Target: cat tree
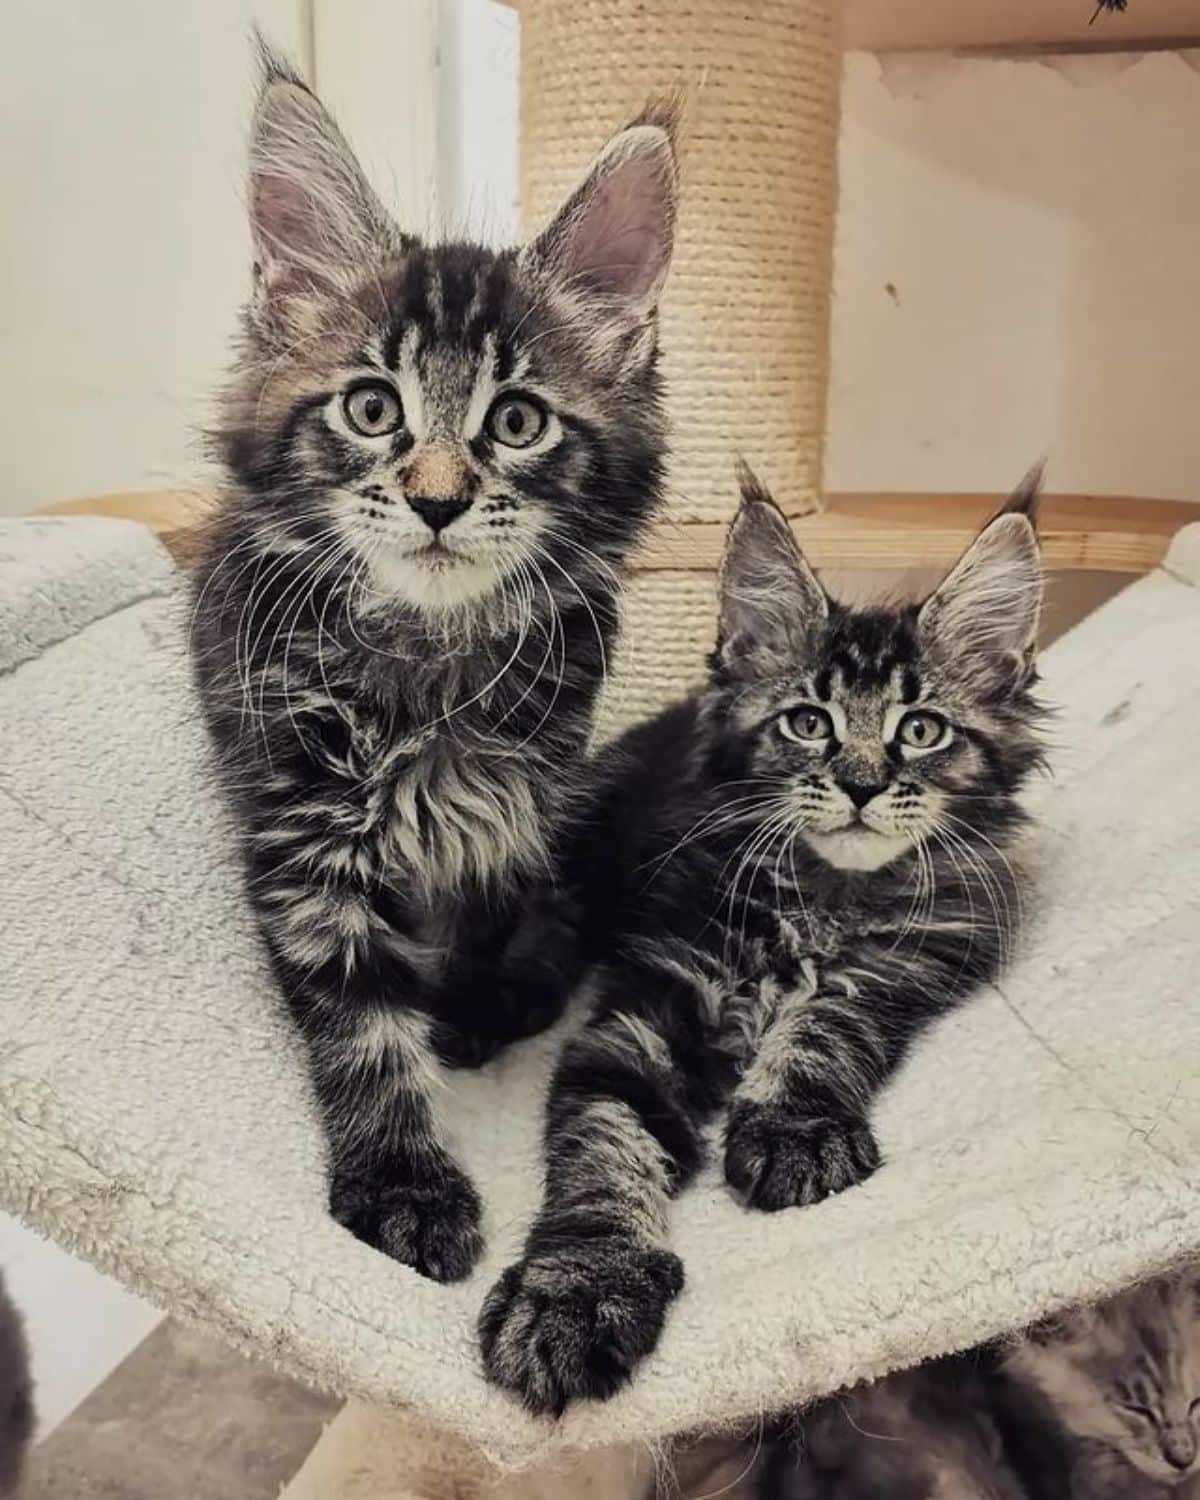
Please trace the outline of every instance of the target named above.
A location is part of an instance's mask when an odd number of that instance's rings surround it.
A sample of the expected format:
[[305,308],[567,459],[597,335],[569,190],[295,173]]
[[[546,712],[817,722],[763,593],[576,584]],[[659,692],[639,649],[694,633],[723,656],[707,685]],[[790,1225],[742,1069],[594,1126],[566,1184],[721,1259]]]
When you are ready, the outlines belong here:
[[[690,1279],[658,1353],[615,1402],[574,1408],[558,1426],[530,1419],[480,1379],[473,1317],[490,1279],[513,1252],[536,1193],[538,1104],[554,1041],[543,1038],[455,1086],[450,1113],[488,1202],[489,1260],[465,1287],[436,1287],[351,1240],[325,1213],[322,1146],[292,1034],[277,1012],[239,891],[228,832],[201,768],[204,748],[187,687],[171,569],[147,532],[51,519],[7,548],[0,617],[0,763],[11,798],[0,803],[14,912],[0,1008],[0,1201],[166,1307],[203,1320],[303,1378],[361,1398],[335,1424],[290,1492],[298,1500],[565,1496],[584,1454],[600,1454],[588,1494],[626,1494],[652,1440],[797,1400],[989,1337],[1073,1298],[1099,1295],[1200,1245],[1200,1091],[1180,1062],[1200,1047],[1193,958],[1200,883],[1185,854],[1200,822],[1191,748],[1200,731],[1194,660],[1200,645],[1200,542],[1186,532],[1170,560],[1050,654],[1050,694],[1067,704],[1058,733],[1076,750],[1053,807],[1046,874],[1057,895],[1005,989],[981,997],[905,1070],[879,1116],[889,1170],[819,1209],[749,1220],[713,1180],[681,1204],[678,1242]],[[522,0],[523,212],[537,224],[611,128],[655,94],[680,90],[683,210],[662,335],[677,439],[671,517],[638,560],[613,711],[627,718],[692,680],[708,640],[721,531],[733,504],[729,453],[742,447],[773,485],[816,564],[851,568],[951,561],[993,497],[821,497],[820,481],[835,194],[840,0]],[[1076,498],[1047,503],[1048,564],[1150,572],[1193,507]],[[73,508],[143,515],[179,539],[186,499],[113,497]],[[501,1484],[495,1465],[532,1473]]]

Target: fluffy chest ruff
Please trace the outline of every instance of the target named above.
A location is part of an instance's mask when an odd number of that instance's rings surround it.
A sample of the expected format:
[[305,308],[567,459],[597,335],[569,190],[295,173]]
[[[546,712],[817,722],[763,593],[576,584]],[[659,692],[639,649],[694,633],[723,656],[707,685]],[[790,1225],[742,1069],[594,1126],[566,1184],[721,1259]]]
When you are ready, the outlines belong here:
[[386,865],[407,871],[428,900],[473,889],[488,890],[512,879],[550,870],[546,836],[547,806],[545,769],[538,777],[531,758],[514,751],[469,751],[438,737],[414,752],[389,755],[379,777],[383,809],[382,846]]

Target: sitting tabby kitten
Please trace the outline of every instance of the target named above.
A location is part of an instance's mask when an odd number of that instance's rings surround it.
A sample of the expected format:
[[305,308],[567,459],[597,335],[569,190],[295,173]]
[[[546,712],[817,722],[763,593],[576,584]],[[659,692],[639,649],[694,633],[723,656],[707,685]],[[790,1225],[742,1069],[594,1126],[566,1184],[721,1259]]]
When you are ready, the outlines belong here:
[[1070,1473],[1069,1488],[1037,1490],[1036,1495],[1069,1494],[1073,1500],[1163,1500],[1170,1496],[1200,1500],[1200,1283],[1194,1273],[1153,1281],[1115,1298],[1050,1319],[1011,1344],[1003,1354],[1003,1371],[1016,1399],[1012,1427],[1041,1439],[1033,1466],[1040,1474],[1048,1468],[1040,1453],[1053,1444],[1065,1451],[1064,1470]]
[[553,1020],[575,968],[569,917],[555,898],[556,847],[580,793],[579,769],[616,624],[617,569],[661,500],[664,425],[656,366],[656,307],[671,253],[675,170],[669,129],[648,119],[616,135],[547,230],[522,250],[495,253],[470,244],[425,245],[391,223],[323,105],[286,66],[268,55],[252,131],[249,201],[256,254],[255,285],[216,438],[229,480],[196,583],[195,666],[206,715],[241,830],[251,897],[284,994],[305,1040],[331,1150],[331,1212],[360,1238],[439,1281],[464,1277],[481,1251],[479,1196],[445,1145],[432,1111],[437,1060],[471,1064]]
[[1042,578],[1030,511],[1037,482],[1030,481],[922,606],[856,611],[829,598],[802,558],[786,520],[748,476],[722,567],[719,638],[705,690],[630,733],[614,750],[612,780],[597,809],[590,906],[607,934],[597,1002],[586,1028],[566,1046],[548,1097],[546,1195],[519,1262],[507,1270],[486,1300],[480,1326],[487,1373],[538,1411],[560,1411],[574,1396],[610,1396],[654,1345],[684,1272],[668,1241],[668,1202],[696,1172],[704,1154],[702,1126],[725,1102],[724,1176],[750,1207],[771,1211],[816,1202],[866,1179],[880,1164],[868,1112],[919,1030],[994,975],[1011,942],[1019,901],[1004,848],[1023,821],[1015,794],[1041,759],[1031,687]]

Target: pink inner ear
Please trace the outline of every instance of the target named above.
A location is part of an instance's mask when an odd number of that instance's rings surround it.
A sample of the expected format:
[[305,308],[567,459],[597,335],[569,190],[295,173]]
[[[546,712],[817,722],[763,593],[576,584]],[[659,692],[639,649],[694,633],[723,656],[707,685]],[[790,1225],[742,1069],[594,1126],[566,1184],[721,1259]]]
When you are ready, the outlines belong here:
[[305,198],[295,183],[286,177],[268,173],[255,173],[252,184],[253,221],[264,278],[270,286],[277,287],[305,279],[296,262],[306,260]]
[[568,230],[561,266],[562,274],[603,294],[638,302],[653,293],[664,278],[671,253],[671,187],[658,154],[638,154],[613,167],[585,199],[576,221]]

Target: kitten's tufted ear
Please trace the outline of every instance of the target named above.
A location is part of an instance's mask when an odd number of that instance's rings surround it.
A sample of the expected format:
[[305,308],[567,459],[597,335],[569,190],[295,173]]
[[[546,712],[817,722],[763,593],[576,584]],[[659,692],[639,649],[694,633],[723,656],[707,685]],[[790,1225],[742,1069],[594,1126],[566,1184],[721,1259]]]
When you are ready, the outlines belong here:
[[806,654],[814,632],[823,626],[828,616],[828,598],[801,553],[788,522],[769,493],[744,464],[739,466],[741,505],[729,531],[721,570],[718,642],[713,659],[714,670],[744,679],[762,678],[793,670]]
[[950,666],[957,665],[987,692],[1016,690],[1028,684],[1032,674],[1043,593],[1043,573],[1033,517],[1040,469],[1025,480],[999,514],[986,525],[958,563],[920,609],[919,628],[924,645]]
[[364,176],[349,145],[329,113],[290,64],[257,38],[261,72],[250,142],[249,206],[255,253],[256,303],[277,309],[307,292],[338,286],[400,237]]
[[568,199],[545,230],[522,253],[522,262],[570,288],[598,301],[601,307],[624,319],[640,320],[654,312],[668,271],[672,251],[676,202],[676,164],[671,110],[654,110],[613,137],[599,154],[583,182]]

